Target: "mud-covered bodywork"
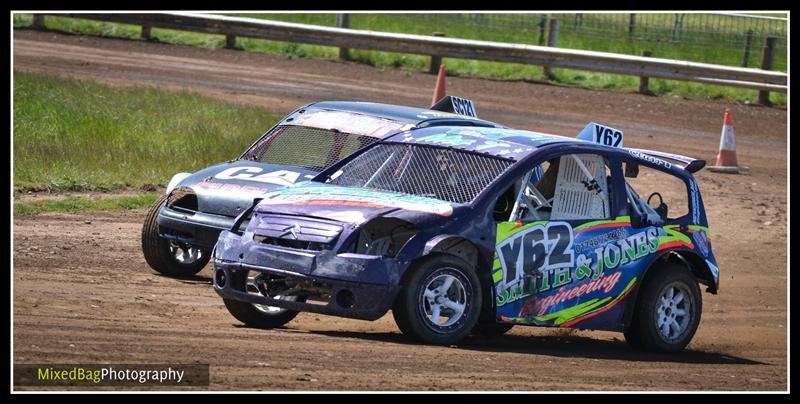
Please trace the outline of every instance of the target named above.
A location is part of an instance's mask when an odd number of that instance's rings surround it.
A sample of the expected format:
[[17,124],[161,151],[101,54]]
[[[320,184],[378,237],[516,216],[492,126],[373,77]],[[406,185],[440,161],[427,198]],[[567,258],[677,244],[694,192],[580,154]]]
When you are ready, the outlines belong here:
[[420,126],[448,124],[463,124],[500,127],[493,123],[473,118],[435,110],[363,102],[320,102],[304,106],[283,118],[237,159],[206,168],[197,172],[176,174],[167,189],[168,196],[157,216],[160,237],[210,250],[216,242],[220,231],[231,227],[235,217],[251,206],[254,198],[264,193],[313,178],[318,173],[361,148],[390,135]]
[[[719,275],[709,240],[708,224],[698,187],[691,173],[703,167],[703,162],[678,155],[606,146],[582,140],[532,132],[501,128],[443,127],[413,129],[385,139],[321,173],[313,181],[269,193],[253,208],[252,219],[243,231],[223,231],[216,246],[214,287],[225,298],[291,309],[376,320],[390,308],[412,263],[432,254],[451,254],[474,266],[484,284],[483,315],[503,323],[623,330],[629,322],[638,287],[652,266],[660,262],[679,262],[713,293],[717,292]],[[581,191],[605,192],[604,216],[595,220],[571,218],[567,215],[541,220],[516,218],[519,196],[539,164],[572,155],[597,156],[608,165],[607,177],[576,181],[578,197]],[[685,183],[688,213],[678,218],[651,218],[626,186],[622,164],[651,167]],[[232,287],[231,278],[250,273],[262,278],[270,286],[256,293]],[[286,301],[268,296],[307,292],[317,293],[317,303]],[[593,168],[589,157],[579,165],[586,173]],[[549,216],[559,208],[554,201]],[[281,289],[288,282],[294,287]]]

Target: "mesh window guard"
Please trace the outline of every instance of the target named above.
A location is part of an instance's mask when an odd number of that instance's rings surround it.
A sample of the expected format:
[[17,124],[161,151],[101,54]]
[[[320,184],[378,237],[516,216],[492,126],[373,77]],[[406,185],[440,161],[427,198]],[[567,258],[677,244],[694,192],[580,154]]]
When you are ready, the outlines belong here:
[[329,183],[337,185],[368,188],[428,197],[456,203],[469,203],[488,185],[513,163],[508,160],[455,150],[415,145],[389,143],[380,145],[357,157],[342,168],[341,174]]
[[277,127],[267,136],[247,153],[242,158],[254,160],[269,164],[294,166],[317,171],[321,171],[361,148],[379,140],[370,136],[361,136],[330,130],[302,126],[282,125]]

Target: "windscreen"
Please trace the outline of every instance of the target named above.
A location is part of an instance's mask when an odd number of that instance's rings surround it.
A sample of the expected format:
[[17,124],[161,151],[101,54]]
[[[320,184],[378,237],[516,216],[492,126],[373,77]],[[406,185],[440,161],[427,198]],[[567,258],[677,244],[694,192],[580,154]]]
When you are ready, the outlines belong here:
[[294,166],[316,171],[321,171],[361,148],[374,142],[379,139],[371,136],[362,136],[345,133],[334,130],[323,129],[311,127],[290,125],[282,125],[277,127],[246,153],[242,158],[269,164]]
[[360,155],[340,169],[329,183],[343,186],[369,188],[433,198],[456,203],[469,203],[488,185],[513,163],[511,161],[457,150],[416,145],[385,143],[377,146]]

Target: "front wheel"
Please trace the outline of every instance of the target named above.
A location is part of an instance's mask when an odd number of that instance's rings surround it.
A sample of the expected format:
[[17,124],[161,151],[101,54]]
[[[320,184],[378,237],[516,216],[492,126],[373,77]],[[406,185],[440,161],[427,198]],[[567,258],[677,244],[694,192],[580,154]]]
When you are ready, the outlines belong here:
[[462,260],[455,257],[444,255],[436,255],[419,262],[409,269],[412,273],[403,284],[402,289],[393,307],[393,315],[398,326],[403,333],[424,342],[434,344],[452,344],[467,336],[475,325],[479,315],[482,302],[481,286],[477,275],[474,270]]
[[662,352],[677,352],[683,350],[688,344],[694,335],[700,322],[702,307],[701,293],[696,280],[686,268],[676,265],[670,265],[658,269],[656,273],[645,280],[632,322],[625,334],[626,339],[631,346],[649,351]]
[[159,235],[157,219],[158,213],[168,196],[164,195],[155,202],[148,212],[142,229],[141,242],[144,257],[149,266],[156,271],[164,275],[178,277],[189,277],[201,271],[209,261],[211,254],[209,250],[165,239]]

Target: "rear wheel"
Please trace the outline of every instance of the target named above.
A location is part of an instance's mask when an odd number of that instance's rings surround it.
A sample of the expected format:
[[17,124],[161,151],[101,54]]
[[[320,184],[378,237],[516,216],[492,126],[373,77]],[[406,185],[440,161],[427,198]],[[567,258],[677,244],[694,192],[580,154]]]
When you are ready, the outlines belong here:
[[451,344],[467,336],[476,324],[482,302],[480,281],[475,271],[463,261],[455,257],[444,255],[436,255],[421,261],[409,269],[410,275],[403,284],[403,288],[394,304],[393,313],[396,322],[403,333],[424,342],[434,344]]
[[157,220],[158,213],[168,196],[164,195],[153,204],[147,215],[143,226],[141,240],[143,254],[148,265],[156,271],[167,276],[186,277],[194,275],[202,270],[209,261],[211,254],[209,250],[184,243],[180,243],[160,237]]
[[677,352],[683,350],[695,334],[701,318],[702,306],[701,294],[696,280],[686,268],[678,265],[669,265],[657,269],[656,273],[646,279],[634,313],[634,319],[625,334],[626,339],[631,346],[649,351],[664,352]]
[[[296,317],[300,312],[283,308],[252,303],[229,299],[222,299],[225,305],[230,314],[243,323],[249,326],[267,329],[281,327]],[[242,290],[242,286],[250,294],[264,296],[258,286],[257,276],[251,276],[251,274],[240,274],[233,282],[231,286],[236,290]],[[271,297],[275,299],[290,301],[303,301],[305,300],[297,296],[287,296],[277,295]]]

